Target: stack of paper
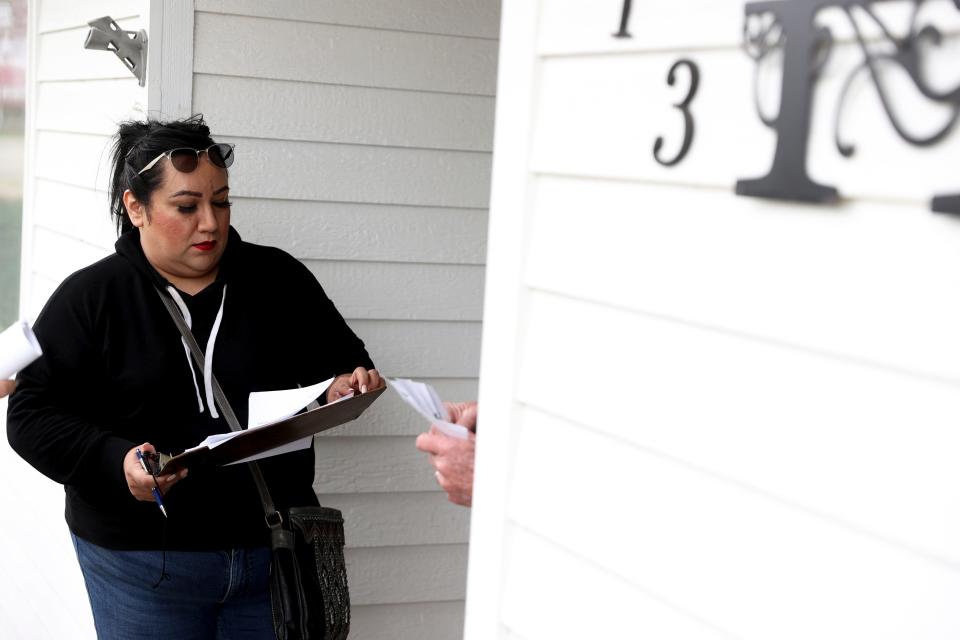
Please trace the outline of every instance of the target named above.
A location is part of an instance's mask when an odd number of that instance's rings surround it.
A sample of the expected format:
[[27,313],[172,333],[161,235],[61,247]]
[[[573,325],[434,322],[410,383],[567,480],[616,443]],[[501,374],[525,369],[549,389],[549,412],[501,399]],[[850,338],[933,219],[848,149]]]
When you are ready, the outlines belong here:
[[408,405],[412,407],[433,424],[442,432],[449,436],[461,439],[467,439],[469,431],[466,427],[449,422],[449,417],[436,391],[431,385],[407,379],[389,379],[390,385]]
[[[322,395],[335,379],[331,378],[327,380],[309,387],[263,392],[250,393],[248,399],[248,429],[253,429],[291,417]],[[313,441],[311,436],[258,454],[231,464],[277,455],[309,447]],[[209,436],[198,445],[187,450],[188,452],[205,447],[212,449],[234,438],[244,432],[238,431]]]
[[8,378],[22,369],[41,356],[42,350],[35,336],[28,323],[24,321],[18,321],[0,334],[0,378]]

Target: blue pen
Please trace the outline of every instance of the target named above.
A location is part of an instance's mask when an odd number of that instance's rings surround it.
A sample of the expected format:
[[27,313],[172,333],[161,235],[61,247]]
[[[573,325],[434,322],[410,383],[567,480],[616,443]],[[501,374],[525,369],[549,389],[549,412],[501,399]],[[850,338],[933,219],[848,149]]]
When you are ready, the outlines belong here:
[[136,451],[137,458],[145,472],[152,476],[155,487],[151,491],[154,498],[164,516],[167,517],[167,513],[164,506],[161,494],[157,485],[156,478],[151,472],[147,465],[143,455],[138,447]]

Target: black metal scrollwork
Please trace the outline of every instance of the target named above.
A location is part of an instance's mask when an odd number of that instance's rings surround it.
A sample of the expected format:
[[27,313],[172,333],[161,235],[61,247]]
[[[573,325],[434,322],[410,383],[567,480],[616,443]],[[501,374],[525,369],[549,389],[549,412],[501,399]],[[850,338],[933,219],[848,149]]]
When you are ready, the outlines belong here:
[[664,137],[658,136],[654,143],[653,154],[656,161],[662,165],[669,167],[678,164],[687,154],[692,143],[694,132],[694,121],[689,106],[696,94],[699,83],[699,69],[695,62],[688,59],[680,59],[675,62],[669,70],[667,77],[667,83],[671,86],[675,85],[677,69],[682,66],[687,67],[690,75],[690,82],[688,91],[684,99],[673,106],[680,110],[684,119],[684,136],[681,148],[676,156],[669,160],[665,160],[660,157],[660,152],[664,143]]
[[[922,46],[940,46],[942,33],[932,25],[918,26],[918,13],[925,0],[914,0],[910,26],[906,37],[896,37],[879,18],[873,8],[874,4],[903,0],[767,0],[747,4],[744,28],[744,42],[747,52],[757,63],[758,70],[763,59],[773,51],[782,49],[784,55],[780,113],[775,118],[762,113],[756,93],[757,111],[762,122],[777,131],[777,144],[773,164],[768,175],[758,179],[737,181],[737,193],[743,195],[821,202],[837,199],[838,195],[835,188],[814,183],[806,174],[806,154],[809,136],[810,112],[814,85],[833,48],[833,37],[829,29],[812,24],[815,14],[825,7],[841,7],[851,24],[864,59],[848,76],[842,87],[835,122],[835,145],[844,158],[852,156],[856,148],[843,140],[840,131],[840,117],[854,79],[863,71],[867,70],[889,121],[899,136],[911,145],[930,146],[944,139],[960,119],[960,86],[945,92],[936,91],[928,84],[922,72]],[[880,65],[893,65],[902,69],[925,98],[950,107],[950,115],[940,129],[928,136],[915,136],[908,132],[897,115],[883,81]],[[878,52],[869,48],[854,14],[856,8],[880,28],[885,40],[893,45],[893,52]],[[940,196],[934,198],[932,207],[936,211],[960,213],[960,196]],[[960,10],[960,0],[952,1]]]

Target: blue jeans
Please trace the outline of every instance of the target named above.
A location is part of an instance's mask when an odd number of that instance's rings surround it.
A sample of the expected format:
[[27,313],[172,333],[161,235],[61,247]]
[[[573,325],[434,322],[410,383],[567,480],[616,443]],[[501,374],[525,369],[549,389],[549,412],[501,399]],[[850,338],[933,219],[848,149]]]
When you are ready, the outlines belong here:
[[72,535],[79,563],[84,577],[99,640],[266,640],[274,638],[269,590],[270,548],[238,549],[226,551],[166,551],[164,574],[168,577],[155,586],[161,574],[161,551],[121,551],[105,549]]

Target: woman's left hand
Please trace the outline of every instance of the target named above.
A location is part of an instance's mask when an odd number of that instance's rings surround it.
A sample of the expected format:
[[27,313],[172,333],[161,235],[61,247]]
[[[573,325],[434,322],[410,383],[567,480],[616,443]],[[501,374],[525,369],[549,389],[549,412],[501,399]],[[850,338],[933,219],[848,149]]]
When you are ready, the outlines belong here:
[[358,367],[352,373],[348,373],[337,376],[327,391],[327,401],[331,402],[351,393],[365,393],[384,386],[384,382],[376,369],[367,369],[363,367]]

